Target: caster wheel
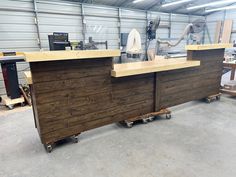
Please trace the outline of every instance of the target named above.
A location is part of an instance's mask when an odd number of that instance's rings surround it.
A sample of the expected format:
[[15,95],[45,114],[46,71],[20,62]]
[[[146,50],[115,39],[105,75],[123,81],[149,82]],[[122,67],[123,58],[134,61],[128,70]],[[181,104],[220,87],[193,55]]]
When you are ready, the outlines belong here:
[[154,121],[154,117],[150,117],[149,120],[150,122]]
[[206,101],[207,103],[211,103],[211,99],[207,98]]
[[21,107],[24,107],[25,105],[25,103],[21,103]]
[[221,98],[221,96],[216,96],[216,100],[220,100]]
[[148,123],[148,120],[146,119],[142,119],[143,123],[146,124]]
[[14,105],[8,105],[7,108],[8,106],[9,110],[13,110],[14,109]]
[[74,136],[73,141],[74,143],[78,143],[79,141],[79,137],[78,136]]
[[53,149],[52,145],[51,144],[47,144],[46,146],[45,144],[45,148],[48,153],[51,153]]
[[127,128],[132,128],[133,126],[133,122],[128,122],[130,123],[126,123]]
[[172,118],[171,114],[166,114],[166,119],[171,119]]

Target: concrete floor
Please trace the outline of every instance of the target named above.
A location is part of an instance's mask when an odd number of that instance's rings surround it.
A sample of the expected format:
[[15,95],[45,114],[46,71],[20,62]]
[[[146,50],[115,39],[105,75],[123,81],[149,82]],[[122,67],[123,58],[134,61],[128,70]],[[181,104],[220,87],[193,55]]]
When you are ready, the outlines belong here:
[[167,120],[160,118],[151,123],[137,125],[130,129],[124,128],[116,124],[114,124],[93,130],[81,134],[79,144],[74,144],[69,142],[56,147],[51,154],[46,153],[39,139],[38,133],[34,127],[33,116],[31,108],[27,107],[16,109],[13,111],[1,111],[0,116],[0,177],[98,177],[232,177],[236,176],[236,99],[225,96],[220,101],[209,104],[201,102],[192,102],[172,108],[173,114],[173,119]]

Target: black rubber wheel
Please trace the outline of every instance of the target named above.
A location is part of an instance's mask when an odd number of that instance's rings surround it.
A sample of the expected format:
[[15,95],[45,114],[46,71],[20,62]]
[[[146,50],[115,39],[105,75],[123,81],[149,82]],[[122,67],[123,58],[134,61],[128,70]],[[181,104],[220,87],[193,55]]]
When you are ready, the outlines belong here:
[[207,98],[206,101],[207,103],[211,103],[211,99],[209,98]]
[[73,142],[76,143],[80,142],[79,141],[79,137],[78,136],[74,136],[73,138]]
[[154,117],[152,117],[150,118],[149,119],[150,122],[154,121]]
[[133,123],[131,121],[130,123],[126,123],[127,128],[132,128],[133,127]]
[[147,125],[148,121],[147,119],[143,119],[142,121],[145,125],[146,123]]
[[9,110],[13,110],[14,109],[14,105],[9,105],[7,106]]
[[171,114],[166,114],[166,119],[171,119],[172,118]]
[[46,146],[45,144],[45,148],[48,153],[51,153],[53,149],[52,145],[51,144],[47,144]]

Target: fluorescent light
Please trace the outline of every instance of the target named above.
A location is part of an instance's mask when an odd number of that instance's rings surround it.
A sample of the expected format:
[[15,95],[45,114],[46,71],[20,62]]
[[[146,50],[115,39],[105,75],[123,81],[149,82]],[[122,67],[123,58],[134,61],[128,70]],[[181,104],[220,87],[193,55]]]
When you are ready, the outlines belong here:
[[229,6],[218,8],[205,10],[205,12],[211,12],[225,10],[236,9],[236,5],[232,6]]
[[134,0],[133,3],[138,3],[143,1],[145,0]]
[[162,7],[167,7],[172,6],[183,3],[193,1],[191,0],[178,0],[180,1],[175,1],[168,3],[162,5]]
[[232,3],[236,2],[236,0],[220,0],[222,1],[218,1],[204,4],[190,7],[187,8],[187,10],[190,10],[202,8],[211,6],[215,6],[225,4]]

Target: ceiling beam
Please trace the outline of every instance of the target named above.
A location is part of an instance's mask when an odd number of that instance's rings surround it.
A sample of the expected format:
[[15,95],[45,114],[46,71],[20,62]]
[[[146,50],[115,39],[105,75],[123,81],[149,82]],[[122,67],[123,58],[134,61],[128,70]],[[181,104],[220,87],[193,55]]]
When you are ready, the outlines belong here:
[[94,1],[92,0],[82,0],[79,2],[84,3],[92,3]]
[[148,6],[144,9],[146,10],[150,10],[156,6],[160,6],[164,1],[165,0],[158,0],[157,2],[155,1],[154,3],[150,3],[152,4]]
[[124,6],[132,2],[134,0],[123,0],[122,2],[117,5],[120,7]]
[[[193,0],[192,1],[183,3],[181,4],[179,4],[175,7],[171,9],[170,7],[170,10],[166,10],[170,12],[171,10],[171,14],[173,12],[177,12],[175,11],[180,10],[186,8],[187,8],[188,4],[193,1]],[[195,2],[197,1],[199,0],[195,0]]]
[[121,6],[122,4],[126,2],[126,0],[119,0],[121,1],[116,1],[113,5],[117,6]]
[[[187,7],[185,3],[184,5],[179,5],[174,8],[168,10],[166,11],[171,11],[171,13],[173,13],[180,9],[183,9]],[[184,6],[184,7],[183,8],[183,6]]]
[[204,11],[204,9],[195,9],[197,10],[188,11],[188,14],[196,14],[198,12]]
[[[207,13],[207,12],[205,12],[206,7],[200,9],[196,9],[197,10],[191,11],[191,13],[195,13],[198,12],[198,11],[203,10],[204,12],[202,13],[203,15],[210,15],[210,14],[213,14],[217,12],[220,12],[220,11],[209,12]],[[225,5],[221,7],[227,7],[227,6],[235,5],[236,3],[231,3],[232,4]],[[212,8],[213,9],[214,7]],[[216,7],[217,8],[217,7]],[[205,13],[204,13],[205,12]]]

